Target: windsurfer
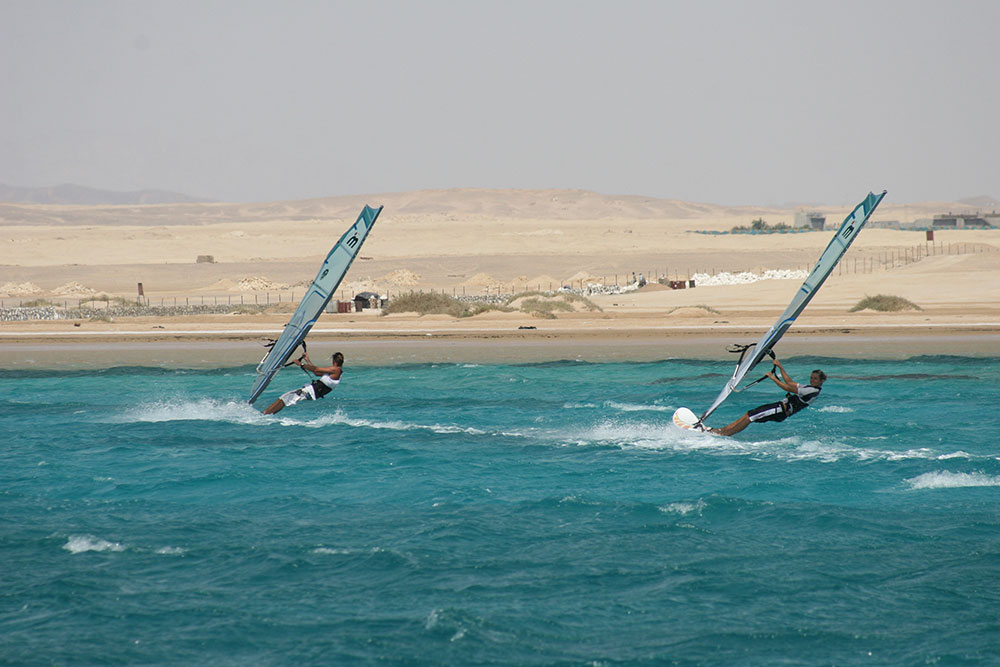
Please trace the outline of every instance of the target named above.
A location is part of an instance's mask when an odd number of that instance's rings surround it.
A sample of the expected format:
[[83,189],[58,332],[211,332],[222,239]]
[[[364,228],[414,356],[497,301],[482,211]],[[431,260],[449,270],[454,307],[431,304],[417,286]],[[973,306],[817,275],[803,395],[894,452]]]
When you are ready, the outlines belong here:
[[332,365],[327,367],[318,367],[309,360],[308,353],[292,362],[310,373],[317,375],[319,379],[312,381],[299,389],[286,392],[266,409],[262,414],[273,414],[302,400],[315,400],[324,396],[339,384],[342,372],[344,357],[342,353],[338,352],[332,355]]
[[727,426],[717,429],[704,428],[708,432],[717,435],[730,436],[743,430],[752,422],[758,423],[771,421],[779,422],[804,409],[819,393],[827,375],[818,369],[811,372],[809,385],[805,385],[794,382],[787,373],[780,362],[775,358],[773,362],[780,372],[780,379],[771,371],[765,375],[788,393],[781,401],[765,404],[751,410]]

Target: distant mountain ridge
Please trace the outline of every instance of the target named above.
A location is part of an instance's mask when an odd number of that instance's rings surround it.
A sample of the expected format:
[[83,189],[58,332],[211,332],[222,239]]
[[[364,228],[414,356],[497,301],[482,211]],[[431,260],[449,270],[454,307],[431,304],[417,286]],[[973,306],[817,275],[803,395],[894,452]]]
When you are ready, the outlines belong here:
[[[742,217],[747,225],[753,218],[763,218],[770,222],[792,222],[795,207],[757,206],[729,206],[634,195],[608,195],[586,190],[552,189],[531,190],[515,189],[460,188],[346,195],[296,200],[236,203],[199,200],[174,193],[147,191],[136,193],[115,193],[123,198],[110,203],[69,203],[70,196],[54,197],[48,206],[37,197],[21,202],[2,201],[6,186],[0,185],[0,224],[37,225],[207,225],[222,222],[265,221],[353,220],[364,204],[385,205],[387,217],[437,217],[445,221],[458,221],[469,218],[556,220],[651,220],[710,219]],[[975,197],[959,201],[895,203],[890,199],[880,206],[878,218],[910,221],[951,211],[993,211],[996,200],[990,197]],[[835,217],[842,216],[853,204],[830,205],[812,204],[805,208]],[[177,197],[176,201],[157,200],[155,194]],[[96,191],[106,199],[109,194]]]
[[983,210],[996,210],[1000,209],[1000,200],[990,196],[984,195],[966,198],[958,200],[960,203]]
[[0,202],[19,203],[67,205],[138,205],[192,203],[208,203],[214,200],[194,197],[180,193],[158,190],[145,190],[125,192],[103,190],[71,184],[63,184],[54,186],[30,188],[10,186],[0,183]]

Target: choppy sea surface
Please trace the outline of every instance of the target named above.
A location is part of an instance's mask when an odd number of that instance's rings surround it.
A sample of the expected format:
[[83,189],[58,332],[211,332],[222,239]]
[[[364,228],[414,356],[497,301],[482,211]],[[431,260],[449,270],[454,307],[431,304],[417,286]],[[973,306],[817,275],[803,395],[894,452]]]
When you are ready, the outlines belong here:
[[[119,367],[99,372],[0,371],[0,663],[346,664],[383,662],[413,664],[998,664],[1000,650],[1000,359],[925,357],[893,362],[800,357],[784,360],[795,379],[820,366],[831,376],[813,407],[781,424],[754,425],[731,439],[681,432],[670,424],[675,407],[706,408],[731,370],[729,363],[676,360],[649,363],[439,364],[345,368],[343,383],[329,397],[265,417],[243,402],[254,377],[252,366],[201,371]],[[763,384],[730,398],[711,423],[721,425],[782,392]],[[278,375],[258,407],[306,379],[290,369]]]

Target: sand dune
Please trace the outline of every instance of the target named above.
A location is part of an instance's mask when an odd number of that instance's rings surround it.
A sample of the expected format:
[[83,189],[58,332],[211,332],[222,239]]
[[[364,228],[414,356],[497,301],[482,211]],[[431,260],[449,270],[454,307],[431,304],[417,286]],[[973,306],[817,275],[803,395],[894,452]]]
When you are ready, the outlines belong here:
[[[148,297],[300,290],[313,278],[318,264],[364,203],[383,203],[386,208],[340,290],[337,298],[368,290],[391,294],[413,289],[440,290],[450,293],[513,292],[587,283],[626,284],[641,272],[649,282],[659,277],[686,280],[698,272],[712,277],[724,272],[808,271],[829,241],[830,232],[777,235],[704,235],[695,230],[726,230],[760,216],[771,222],[792,222],[795,208],[732,207],[635,196],[604,195],[582,190],[512,190],[456,189],[245,204],[201,203],[142,206],[72,206],[0,204],[0,231],[4,245],[0,269],[0,297],[85,296],[99,292],[134,297],[141,282]],[[924,232],[867,228],[815,302],[815,308],[850,306],[866,294],[888,291],[930,308],[962,305],[1000,314],[1000,230],[937,231],[934,245],[928,245]],[[675,290],[654,287],[629,295],[599,297],[609,314],[644,309],[654,313],[705,305],[715,308],[781,308],[795,288],[794,280],[765,280],[754,284]],[[910,220],[944,211],[969,209],[959,202],[893,203],[890,195],[874,219]],[[812,208],[839,220],[857,202]],[[215,263],[197,263],[200,255],[212,255]],[[684,316],[704,317],[692,310]]]

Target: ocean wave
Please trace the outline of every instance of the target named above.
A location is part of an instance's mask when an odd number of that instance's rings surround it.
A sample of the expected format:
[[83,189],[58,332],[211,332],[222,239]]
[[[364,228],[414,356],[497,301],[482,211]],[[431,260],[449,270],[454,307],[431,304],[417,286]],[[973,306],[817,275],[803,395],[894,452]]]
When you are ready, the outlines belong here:
[[686,515],[696,511],[699,515],[707,506],[706,501],[699,499],[695,502],[675,502],[658,508],[662,513],[667,513]]
[[334,425],[350,426],[356,428],[366,428],[399,431],[428,431],[440,434],[451,434],[462,433],[472,435],[489,435],[487,431],[472,427],[465,427],[452,424],[423,424],[393,420],[380,420],[352,417],[348,415],[339,408],[335,412],[326,414],[311,420],[303,420],[292,417],[285,418],[277,417],[282,425],[294,425],[310,427],[322,427]]
[[980,472],[967,473],[944,471],[936,471],[922,474],[916,477],[905,480],[913,490],[975,487],[995,487],[1000,486],[1000,476],[993,476]]
[[831,413],[852,413],[856,411],[852,408],[839,406],[825,406],[817,409],[818,412]]
[[124,551],[125,547],[121,544],[116,542],[112,542],[90,535],[74,535],[69,537],[63,548],[73,554],[77,554],[90,551],[103,552],[107,551],[116,552]]
[[806,461],[833,463],[844,461],[858,461],[863,462],[886,461],[963,459],[970,460],[981,458],[960,450],[945,453],[924,447],[899,450],[862,446],[836,438],[822,439],[792,435],[775,439],[747,440],[740,437],[724,437],[678,429],[671,424],[655,424],[610,420],[606,420],[586,430],[563,434],[563,440],[579,446],[595,445],[616,446],[625,449],[656,450],[680,454],[697,453],[706,455],[763,457],[793,462]]
[[677,408],[673,406],[636,404],[620,403],[613,401],[606,401],[603,406],[623,412],[641,412],[645,411],[668,412],[672,413]]
[[243,424],[263,424],[272,423],[271,419],[263,415],[247,403],[207,398],[193,400],[177,399],[159,401],[139,405],[127,410],[122,414],[111,419],[112,423],[124,423],[145,422],[154,423],[176,421],[219,421]]
[[[247,403],[206,398],[195,400],[169,400],[140,405],[111,420],[116,423],[191,421],[201,420],[260,426],[280,425],[319,428],[335,425],[401,431],[428,431],[441,434],[462,433],[472,435],[488,435],[489,431],[452,424],[423,424],[394,420],[385,420],[351,417],[339,408],[332,412],[326,412],[316,417],[303,419],[294,411],[280,413],[274,416],[264,415]],[[505,432],[497,435],[517,436],[517,433]]]
[[181,555],[185,554],[187,550],[179,547],[165,546],[166,547],[157,548],[155,552],[162,555]]

